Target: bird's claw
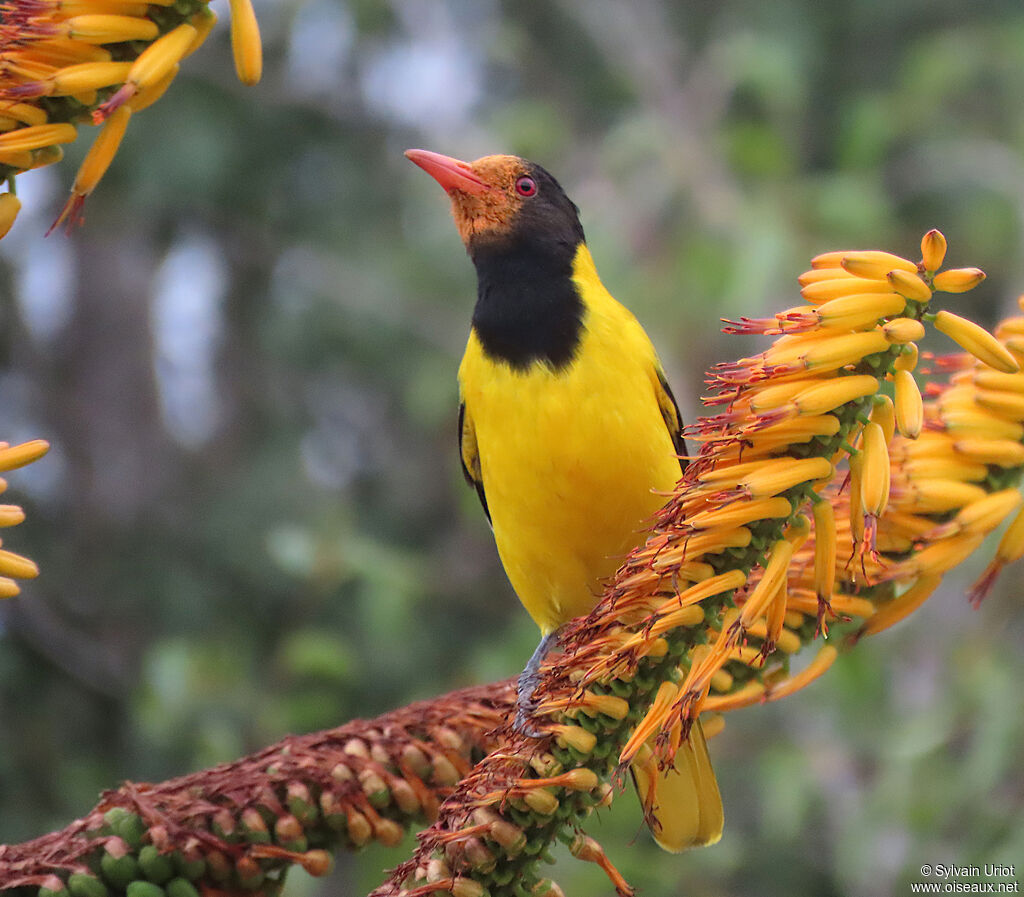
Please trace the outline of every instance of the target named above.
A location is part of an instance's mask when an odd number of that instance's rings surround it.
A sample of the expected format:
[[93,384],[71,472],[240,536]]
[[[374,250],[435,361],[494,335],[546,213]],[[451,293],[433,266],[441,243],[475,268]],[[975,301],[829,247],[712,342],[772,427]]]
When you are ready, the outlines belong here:
[[514,732],[533,738],[539,738],[544,737],[545,733],[535,728],[532,724],[531,719],[537,708],[537,703],[532,696],[539,681],[539,677],[536,672],[527,669],[519,676],[517,691],[516,711],[513,726]]
[[516,712],[513,724],[513,730],[528,737],[537,738],[545,737],[547,733],[537,730],[531,723],[531,718],[537,710],[537,703],[533,697],[535,691],[541,680],[540,669],[541,663],[558,639],[558,630],[545,634],[518,679],[517,690]]

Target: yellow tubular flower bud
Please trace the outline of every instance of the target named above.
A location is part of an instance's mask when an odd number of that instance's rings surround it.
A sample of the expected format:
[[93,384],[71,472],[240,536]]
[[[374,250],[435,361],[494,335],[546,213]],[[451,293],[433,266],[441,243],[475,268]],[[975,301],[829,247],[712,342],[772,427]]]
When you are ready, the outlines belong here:
[[996,559],[1004,564],[1014,562],[1024,555],[1024,508],[1014,518],[1004,533],[998,545],[996,552]]
[[864,533],[864,521],[861,484],[863,477],[863,451],[850,455],[848,460],[849,470],[848,486],[849,492],[849,521],[852,534],[855,542],[859,543],[863,541]]
[[817,308],[816,315],[823,326],[850,329],[859,329],[873,326],[879,319],[902,313],[905,307],[905,298],[897,293],[866,293],[846,296],[826,301]]
[[936,274],[933,279],[934,290],[952,293],[959,293],[971,290],[983,281],[986,276],[984,272],[977,268],[963,268],[959,269],[950,269]]
[[132,66],[131,62],[91,62],[66,67],[57,72],[50,80],[53,86],[52,95],[72,95],[84,91],[106,87],[124,82]]
[[162,97],[179,71],[179,65],[174,65],[162,78],[148,87],[141,89],[127,101],[126,105],[130,106],[133,112],[140,112],[150,106]]
[[186,23],[178,26],[151,43],[138,57],[132,65],[126,81],[131,82],[139,91],[160,81],[172,67],[177,65],[191,45],[197,35],[197,29]]
[[[885,516],[885,527],[913,539],[917,539],[925,537],[934,530],[934,521],[927,517],[904,513],[890,509]],[[954,486],[965,485],[953,483]],[[984,496],[984,490],[981,490],[981,495]],[[971,494],[976,495],[977,491]]]
[[882,552],[903,554],[913,549],[914,543],[912,539],[881,529],[883,525],[887,524],[887,520],[883,519],[880,523],[880,529],[876,536],[876,547],[878,551]]
[[881,327],[890,343],[903,344],[922,339],[925,334],[924,325],[917,319],[903,317],[890,320]]
[[734,502],[726,506],[697,513],[687,520],[686,524],[696,530],[716,528],[737,527],[762,519],[771,519],[788,517],[792,511],[791,503],[782,497],[776,497]]
[[1024,447],[1021,443],[1010,440],[971,438],[957,440],[953,444],[953,449],[959,455],[971,461],[983,464],[1009,468],[1024,466]]
[[944,513],[983,499],[988,494],[982,487],[969,483],[959,481],[942,479],[915,478],[908,490],[914,498],[913,510],[920,514],[935,514]]
[[1012,352],[1016,358],[1024,360],[1024,337],[1016,336],[1012,336],[1005,339],[1004,341],[1006,348]]
[[944,573],[966,560],[981,545],[985,535],[970,532],[960,534],[925,546],[914,555],[896,565],[893,570],[897,577]]
[[966,351],[973,355],[983,363],[1005,373],[1016,373],[1021,369],[1011,353],[980,325],[945,310],[936,313],[935,327],[955,341]]
[[1024,317],[1012,317],[1001,320],[994,332],[998,339],[1005,336],[1018,335],[1016,336],[1024,335]]
[[75,100],[79,102],[82,106],[91,107],[97,103],[98,98],[98,94],[96,90],[86,90],[69,95]]
[[780,587],[784,589],[789,564],[793,557],[794,547],[790,540],[782,539],[774,543],[761,579],[747,598],[742,607],[738,624],[744,629],[748,629],[757,620],[764,615],[768,605],[775,597]]
[[13,446],[0,444],[0,471],[6,471],[22,467],[39,459],[49,450],[49,443],[44,440],[34,440]]
[[143,17],[148,13],[147,3],[134,2],[134,0],[60,0],[61,13],[68,17],[88,13],[108,13],[136,17]]
[[229,0],[231,16],[231,39],[237,76],[243,84],[252,85],[260,81],[262,70],[262,49],[257,20],[250,0]]
[[836,523],[833,505],[830,500],[824,499],[813,504],[815,541],[814,546],[814,587],[819,602],[827,605],[831,598],[835,585],[837,546]]
[[889,272],[893,270],[899,270],[917,274],[917,265],[908,260],[888,252],[873,250],[869,251],[847,253],[843,258],[841,264],[844,269],[856,276],[873,280],[885,280]]
[[[675,599],[671,599],[659,608],[659,616],[656,622],[644,627],[643,631],[634,635],[623,642],[622,650],[648,646],[654,638],[668,631],[682,627],[691,627],[704,623],[705,615],[703,608],[693,604],[681,607]],[[709,590],[711,594],[718,594],[725,590],[720,588]],[[680,600],[687,600],[682,597],[690,591],[689,589],[680,596]],[[740,572],[740,578],[745,582],[745,576]],[[736,587],[744,584],[740,582]]]
[[30,126],[0,135],[0,150],[34,150],[51,144],[64,143],[69,143],[75,140],[77,136],[77,130],[74,125],[63,123]]
[[835,334],[825,329],[818,329],[800,333],[786,334],[778,337],[770,348],[760,355],[762,361],[769,359],[791,360],[796,358],[815,342],[831,338]]
[[812,258],[811,263],[812,269],[818,269],[837,268],[841,267],[842,259],[849,253],[842,250],[837,250],[820,254]]
[[893,400],[884,394],[875,396],[870,414],[870,420],[878,424],[882,429],[887,446],[892,441],[896,428],[896,420]]
[[810,303],[819,304],[842,297],[860,294],[874,294],[883,293],[888,294],[892,292],[892,286],[885,280],[865,280],[858,277],[849,277],[815,282],[803,287],[801,291],[801,296]]
[[976,393],[976,400],[979,405],[1011,420],[1018,421],[1024,420],[1024,395],[1017,393],[978,389]]
[[[759,703],[764,697],[766,686],[762,683],[754,680],[747,683],[741,688],[729,694],[718,696],[710,697],[703,702],[703,712],[712,712],[733,710]],[[705,735],[707,736],[706,726]]]
[[675,557],[663,562],[660,558],[655,559],[652,566],[655,571],[664,570],[681,556],[687,558],[698,558],[704,554],[717,552],[727,548],[743,548],[748,547],[752,539],[752,532],[746,527],[725,527],[717,528],[687,536],[684,540],[679,553]]
[[583,712],[589,716],[600,714],[619,720],[624,719],[629,711],[629,705],[625,700],[614,695],[600,694],[587,691],[579,701],[579,705]]
[[703,471],[699,475],[699,480],[703,483],[715,484],[721,487],[738,484],[742,476],[759,468],[765,463],[762,459],[752,461],[720,466]]
[[1023,498],[1017,489],[1008,489],[993,493],[978,501],[963,507],[952,521],[937,527],[928,535],[929,541],[948,537],[963,532],[986,534],[995,528],[1011,513],[1021,505]]
[[805,482],[831,477],[833,470],[829,459],[819,457],[803,459],[795,459],[786,457],[775,461],[765,462],[764,466],[748,474],[740,481],[739,486],[754,498],[776,495]]
[[912,373],[916,368],[919,357],[919,351],[916,343],[911,342],[904,345],[902,353],[894,361],[893,366],[896,371],[904,370]]
[[0,600],[8,598],[15,597],[20,594],[21,590],[16,581],[8,577],[0,576]]
[[186,51],[183,58],[186,58],[194,53],[205,41],[218,21],[217,15],[207,7],[204,7],[188,21],[197,31],[192,43]]
[[918,386],[913,374],[905,370],[897,370],[894,375],[895,415],[896,425],[901,435],[909,439],[917,439],[921,432],[923,425],[923,400]]
[[863,450],[863,465],[860,488],[862,513],[876,518],[881,516],[888,504],[890,485],[890,464],[888,450],[883,430],[877,423],[869,422],[864,429]]
[[792,381],[768,386],[756,390],[749,398],[751,412],[758,413],[779,407],[789,402],[801,391],[813,382],[806,379],[797,379]]
[[721,692],[725,692],[732,688],[735,679],[725,670],[718,670],[711,678],[711,688],[716,691]]
[[714,569],[710,564],[699,562],[685,562],[678,567],[678,574],[681,579],[692,581],[696,584],[712,578],[715,574]]
[[0,575],[21,579],[29,579],[37,577],[39,572],[37,565],[29,559],[0,548]]
[[2,239],[10,230],[13,225],[21,206],[20,200],[12,193],[7,192],[0,195],[0,239]]
[[[778,648],[786,653],[794,653],[790,649],[794,648],[793,639],[796,639],[796,650],[799,650],[800,644],[799,638],[792,633],[785,630],[783,626],[787,595],[786,580],[782,579],[774,595],[768,602],[765,611],[765,616],[754,623],[746,631],[747,635],[764,640],[761,652],[766,656]],[[714,677],[712,677],[712,687],[714,687]],[[785,648],[780,642],[785,642]]]
[[0,527],[7,527],[16,525],[24,521],[25,517],[25,513],[21,507],[13,505],[0,505]]
[[901,270],[892,270],[887,275],[887,280],[899,294],[917,302],[926,302],[931,299],[932,291],[922,279],[916,274]]
[[906,592],[884,605],[868,619],[858,632],[857,637],[876,634],[894,625],[919,608],[933,593],[941,581],[941,575],[924,574]]
[[832,606],[836,613],[857,617],[865,617],[874,612],[875,608],[874,604],[866,599],[840,593],[835,593],[832,598]]
[[814,283],[826,280],[831,280],[847,278],[853,278],[854,276],[838,265],[833,267],[817,268],[812,268],[798,276],[798,282],[801,287]]
[[[776,647],[784,653],[792,655],[797,653],[802,649],[803,645],[800,636],[788,629],[782,628],[775,637]],[[780,594],[784,600],[787,596],[785,589],[781,589]]]
[[[681,689],[678,684],[665,680],[660,686],[645,716],[633,731],[620,753],[619,763],[627,763],[637,756],[642,758],[648,755],[647,739],[658,729],[668,713],[669,709],[679,696]],[[707,654],[707,646],[699,646],[691,654],[691,670],[699,664],[699,658]]]
[[990,370],[979,369],[974,372],[972,378],[975,385],[983,389],[988,389],[1002,391],[1024,393],[1024,376],[1017,374],[1007,374]]
[[817,415],[826,413],[847,403],[877,393],[879,386],[878,379],[869,375],[854,375],[831,379],[820,384],[809,387],[798,394],[793,400],[793,404],[801,415]]
[[1003,438],[1018,441],[1024,438],[1024,427],[1019,423],[1001,418],[980,408],[944,408],[942,414],[943,423],[948,431],[965,436],[977,436],[983,438]]
[[[795,552],[799,550],[805,543],[810,536],[811,530],[811,523],[809,518],[804,514],[798,514],[786,527],[784,531],[784,538],[792,544]],[[831,471],[828,478],[831,479]]]
[[4,115],[28,125],[36,126],[45,124],[47,121],[47,113],[42,109],[27,103],[5,103],[1,106]]
[[87,14],[72,17],[64,23],[69,36],[75,39],[94,44],[118,43],[137,40],[152,41],[159,36],[158,26],[148,18],[137,18],[133,16],[102,14]]
[[[746,576],[741,570],[730,570],[725,573],[713,576],[685,589],[659,606],[655,612],[659,615],[668,614],[675,610],[686,608],[697,605],[708,598],[740,588],[746,583]],[[636,634],[642,637],[647,631],[646,627],[643,632]],[[697,608],[703,612],[703,608]]]
[[73,187],[73,193],[84,197],[93,191],[112,161],[119,147],[132,113],[126,105],[117,109],[108,119],[88,152],[79,169]]
[[816,343],[800,358],[808,369],[834,369],[858,362],[866,356],[885,351],[889,348],[889,342],[879,329],[869,331],[841,335]]
[[943,479],[972,482],[982,482],[989,473],[985,465],[962,460],[954,454],[950,445],[950,455],[946,457],[933,457],[915,458],[908,461],[903,465],[903,472],[913,479],[921,478],[928,479]]
[[753,446],[771,443],[776,443],[780,445],[806,442],[817,436],[834,436],[840,429],[840,422],[834,415],[827,414],[823,415],[795,418],[757,430],[748,437]]
[[35,82],[44,80],[54,73],[57,67],[46,62],[30,57],[25,54],[18,56],[5,53],[6,73],[23,82]]
[[922,259],[922,266],[926,272],[935,272],[940,268],[945,257],[947,243],[943,234],[935,228],[927,232],[922,239],[921,245]]
[[[970,378],[954,375],[950,386],[940,392],[938,399],[939,406],[943,414],[952,410],[964,410],[991,414],[982,410],[976,403],[977,390],[970,382]],[[965,353],[959,359],[964,361],[964,368],[977,367],[970,356]]]

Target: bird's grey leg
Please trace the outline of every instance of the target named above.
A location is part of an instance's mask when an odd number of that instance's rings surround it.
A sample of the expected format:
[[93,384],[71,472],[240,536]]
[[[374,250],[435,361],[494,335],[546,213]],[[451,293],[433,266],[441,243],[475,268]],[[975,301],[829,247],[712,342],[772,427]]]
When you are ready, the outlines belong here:
[[557,641],[561,629],[557,629],[543,636],[518,679],[516,711],[514,726],[516,731],[531,737],[542,737],[545,733],[533,729],[529,724],[529,720],[535,708],[532,699],[533,693],[540,680],[540,665]]

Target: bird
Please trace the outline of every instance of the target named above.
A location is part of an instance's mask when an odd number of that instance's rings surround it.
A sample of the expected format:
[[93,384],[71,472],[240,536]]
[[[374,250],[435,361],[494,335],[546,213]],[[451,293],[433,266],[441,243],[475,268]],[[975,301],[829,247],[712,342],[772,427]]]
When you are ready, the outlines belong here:
[[[539,666],[567,622],[594,609],[604,584],[636,544],[686,466],[681,416],[655,349],[640,323],[602,284],[586,242],[578,208],[543,166],[513,155],[490,155],[468,162],[423,149],[409,149],[405,156],[433,177],[448,194],[456,227],[477,273],[477,293],[467,345],[459,369],[458,441],[463,474],[478,495],[490,525],[503,566],[517,597],[541,630],[542,639],[519,679],[516,728],[537,736],[529,727],[530,697],[539,679]],[[724,820],[720,795],[699,720],[678,752],[674,768],[659,773],[648,750],[631,770],[650,828],[660,846],[674,852],[719,840]]]

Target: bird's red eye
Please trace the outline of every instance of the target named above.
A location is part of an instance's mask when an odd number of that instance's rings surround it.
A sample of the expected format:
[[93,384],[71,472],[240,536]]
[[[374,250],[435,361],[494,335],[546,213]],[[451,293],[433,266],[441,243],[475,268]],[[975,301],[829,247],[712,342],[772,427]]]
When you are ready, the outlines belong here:
[[515,187],[516,191],[520,196],[527,197],[533,196],[537,191],[537,187],[536,183],[532,177],[524,175],[519,177],[515,183]]

